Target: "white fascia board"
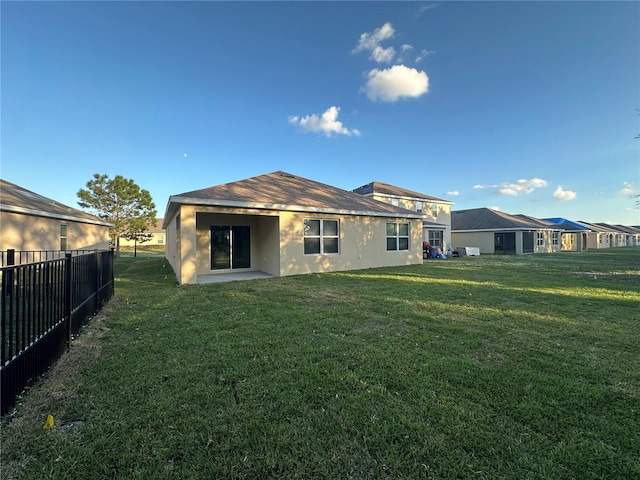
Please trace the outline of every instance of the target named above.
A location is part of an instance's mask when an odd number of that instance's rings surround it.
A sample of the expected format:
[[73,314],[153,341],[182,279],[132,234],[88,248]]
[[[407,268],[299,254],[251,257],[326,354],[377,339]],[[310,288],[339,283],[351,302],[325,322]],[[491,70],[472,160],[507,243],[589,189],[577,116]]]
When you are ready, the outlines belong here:
[[296,205],[249,202],[213,199],[209,199],[185,197],[171,197],[167,209],[167,213],[173,210],[170,204],[181,204],[199,206],[224,207],[284,211],[316,213],[361,216],[368,216],[396,218],[424,219],[424,214],[398,212],[398,213],[374,211],[364,211],[302,206]]
[[22,207],[10,205],[0,204],[0,211],[10,212],[57,219],[71,221],[81,223],[86,223],[110,227],[114,224],[96,218],[96,220],[85,218],[43,211],[30,209]]
[[433,203],[453,205],[455,203],[453,202],[440,199],[430,199],[423,197],[413,197],[407,196],[397,195],[382,193],[376,193],[372,195],[383,197],[418,201],[425,203]]
[[441,224],[433,222],[423,221],[423,227],[426,228],[441,229],[445,229],[449,226],[448,225],[444,224]]

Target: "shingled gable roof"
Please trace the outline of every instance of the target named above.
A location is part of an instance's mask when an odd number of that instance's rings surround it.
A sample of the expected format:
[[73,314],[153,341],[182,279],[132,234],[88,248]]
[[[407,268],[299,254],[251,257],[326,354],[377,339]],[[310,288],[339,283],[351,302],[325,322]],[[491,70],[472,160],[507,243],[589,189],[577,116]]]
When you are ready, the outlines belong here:
[[452,204],[453,202],[402,188],[380,182],[375,181],[352,190],[354,192],[363,195],[370,195],[374,194],[381,195],[408,198],[420,200],[435,201],[443,203]]
[[474,209],[452,211],[451,227],[452,231],[484,231],[507,230],[562,230],[557,226],[552,224],[535,218],[522,215],[511,215],[500,211],[492,210],[488,208],[478,208]]
[[584,225],[594,232],[599,233],[615,233],[616,230],[612,229],[609,225],[605,224],[601,224],[585,222],[586,221],[579,220],[579,224],[580,223]]
[[52,218],[63,220],[107,226],[113,225],[98,217],[74,208],[69,207],[51,199],[26,189],[20,186],[8,181],[0,179],[0,210],[8,212]]
[[423,218],[420,214],[335,187],[280,171],[271,173],[233,182],[171,196],[168,203],[165,219],[170,219],[179,204],[186,204],[239,207],[263,209],[345,214],[411,218]]

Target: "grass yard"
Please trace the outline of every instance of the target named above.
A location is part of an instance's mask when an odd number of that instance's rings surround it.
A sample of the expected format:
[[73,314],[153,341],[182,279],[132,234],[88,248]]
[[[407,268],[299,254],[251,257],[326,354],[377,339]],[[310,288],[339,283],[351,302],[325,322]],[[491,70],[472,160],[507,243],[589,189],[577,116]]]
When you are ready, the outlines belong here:
[[[96,317],[46,378],[20,400],[21,405],[3,424],[0,478],[105,479],[283,478],[578,479],[640,479],[640,247],[593,252],[519,256],[486,256],[427,262],[423,265],[195,286],[177,287],[171,269],[162,258],[119,258],[116,264],[116,295],[100,316]],[[48,413],[56,422],[51,430],[42,429]]]

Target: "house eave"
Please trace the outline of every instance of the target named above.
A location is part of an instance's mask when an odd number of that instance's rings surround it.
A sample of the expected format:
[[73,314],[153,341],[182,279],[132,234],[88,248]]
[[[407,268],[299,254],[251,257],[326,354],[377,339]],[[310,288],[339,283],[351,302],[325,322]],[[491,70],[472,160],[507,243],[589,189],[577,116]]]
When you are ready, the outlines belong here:
[[114,226],[113,224],[102,220],[86,218],[38,210],[21,207],[12,205],[0,204],[0,211],[43,217],[76,222],[81,223],[91,224],[108,227]]
[[390,198],[407,200],[418,201],[426,203],[436,203],[441,204],[452,205],[455,203],[453,202],[441,199],[422,197],[406,196],[389,194],[385,193],[373,192],[374,193],[363,195],[364,196],[369,196],[373,197],[374,196]]
[[366,210],[357,210],[334,208],[315,207],[298,205],[235,201],[231,200],[209,199],[193,197],[171,196],[167,206],[163,228],[166,228],[170,219],[179,205],[191,205],[211,207],[216,207],[239,208],[272,211],[282,211],[312,213],[331,214],[359,216],[370,216],[390,218],[405,218],[410,219],[423,220],[425,216],[422,214],[407,212],[390,212]]

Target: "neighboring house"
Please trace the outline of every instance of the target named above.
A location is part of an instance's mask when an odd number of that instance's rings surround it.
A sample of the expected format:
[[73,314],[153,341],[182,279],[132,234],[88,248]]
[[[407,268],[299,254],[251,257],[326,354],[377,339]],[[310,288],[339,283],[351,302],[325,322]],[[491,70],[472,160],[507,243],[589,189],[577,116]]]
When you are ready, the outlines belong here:
[[422,214],[368,198],[361,195],[279,171],[239,181],[171,196],[168,202],[163,224],[167,234],[166,256],[181,284],[199,283],[198,276],[237,271],[260,271],[275,276],[280,276],[422,263]]
[[615,246],[615,240],[616,232],[614,231],[606,225],[591,223],[580,220],[578,222],[588,227],[590,231],[588,234],[588,249],[597,249],[610,248]]
[[588,234],[591,232],[586,225],[563,218],[555,217],[557,218],[548,218],[542,219],[556,225],[564,230],[561,237],[561,247],[562,251],[586,251],[588,248]]
[[109,228],[111,224],[98,217],[67,206],[7,181],[0,179],[0,250],[13,249],[17,251],[31,251],[105,249],[109,247]]
[[353,190],[354,192],[368,197],[422,214],[423,218],[423,241],[429,241],[432,247],[440,247],[444,252],[451,243],[451,210],[452,202],[431,196],[379,182],[372,182]]
[[[137,244],[146,246],[157,245],[166,245],[166,235],[165,231],[162,227],[164,219],[162,218],[156,218],[156,226],[148,228],[144,233],[151,235],[150,239],[143,242],[138,241]],[[134,246],[136,242],[121,236],[120,239],[120,246]]]
[[627,246],[640,246],[640,227],[634,227],[622,225],[615,225],[619,230],[627,234]]
[[600,226],[605,229],[610,229],[612,236],[613,234],[611,246],[616,247],[631,246],[633,241],[633,240],[626,230],[618,225],[612,225],[604,223],[595,223],[594,225]]
[[465,210],[452,211],[451,216],[452,242],[455,247],[478,247],[481,254],[519,254],[556,252],[561,250],[560,239],[562,229],[556,225],[539,219],[522,215],[511,215],[506,213],[485,208],[478,208]]

